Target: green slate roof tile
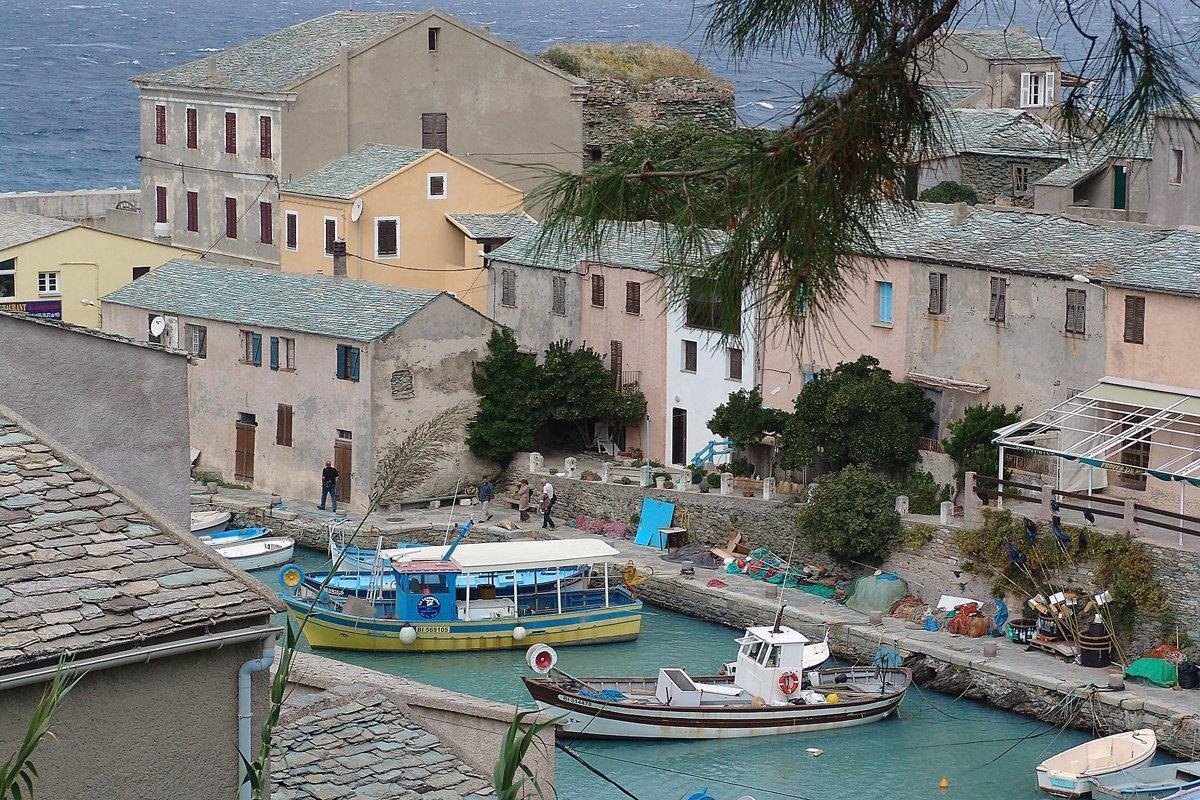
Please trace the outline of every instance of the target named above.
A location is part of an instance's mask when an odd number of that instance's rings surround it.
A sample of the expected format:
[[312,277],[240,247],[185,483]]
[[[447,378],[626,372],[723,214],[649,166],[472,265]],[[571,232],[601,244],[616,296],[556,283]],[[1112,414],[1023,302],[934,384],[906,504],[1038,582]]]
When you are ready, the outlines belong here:
[[973,53],[985,59],[1021,60],[1061,59],[1061,55],[1046,47],[1040,40],[1018,30],[1004,31],[988,31],[958,30],[949,35],[951,39]]
[[1128,136],[1114,133],[1099,142],[1081,142],[1069,151],[1067,162],[1036,181],[1036,185],[1064,187],[1073,186],[1107,165],[1112,158],[1150,159],[1152,156],[1155,126],[1152,118],[1145,127]]
[[272,328],[366,342],[380,338],[402,324],[437,297],[440,292],[408,289],[322,275],[305,275],[174,259],[122,288],[103,297],[102,301],[138,308],[157,313],[174,314],[255,327]]
[[[612,222],[607,224],[600,247],[594,248],[573,244],[567,230],[555,235],[543,235],[543,227],[539,225],[516,237],[488,255],[492,261],[558,271],[571,271],[584,261],[592,261],[613,266],[656,272],[665,265],[667,260],[676,256],[668,246],[672,228],[652,222]],[[711,252],[724,241],[725,235],[718,231],[709,231],[708,241],[692,256],[683,260],[701,263],[704,252]]]
[[967,153],[1034,158],[1066,158],[1065,142],[1049,127],[1028,113],[1013,109],[983,109],[949,108],[942,122],[941,131],[941,155]]
[[[235,48],[215,54],[211,58],[202,58],[155,73],[136,76],[133,82],[191,88],[268,93],[283,91],[302,78],[338,59],[340,47],[344,44],[352,49],[394,30],[417,15],[411,12],[356,12],[342,11],[301,22]],[[215,72],[209,68],[215,62]]]
[[349,200],[368,187],[410,166],[433,150],[402,148],[374,143],[367,143],[305,176],[289,182],[283,187],[283,191],[300,194]]
[[468,236],[478,240],[516,237],[535,228],[538,224],[523,211],[502,213],[463,213],[446,215],[450,220],[466,231]]

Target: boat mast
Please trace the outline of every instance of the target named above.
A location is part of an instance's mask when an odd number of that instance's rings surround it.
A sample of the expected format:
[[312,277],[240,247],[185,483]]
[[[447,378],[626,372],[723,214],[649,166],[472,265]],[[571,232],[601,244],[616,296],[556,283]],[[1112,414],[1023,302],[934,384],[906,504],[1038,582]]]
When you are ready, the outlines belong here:
[[794,532],[789,549],[789,553],[783,573],[783,578],[781,582],[779,596],[780,602],[775,619],[772,633],[777,634],[781,633],[782,616],[785,606],[785,591],[792,567],[792,560],[796,538],[796,533]]

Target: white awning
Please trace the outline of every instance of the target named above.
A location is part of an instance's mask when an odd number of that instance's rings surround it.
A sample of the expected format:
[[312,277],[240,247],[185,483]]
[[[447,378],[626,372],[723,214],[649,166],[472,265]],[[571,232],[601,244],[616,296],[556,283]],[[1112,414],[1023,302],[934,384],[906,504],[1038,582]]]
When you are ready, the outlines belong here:
[[1109,377],[1105,377],[1098,383],[1030,419],[1021,421],[997,430],[993,442],[1002,447],[1063,458],[1090,466],[1136,474],[1145,474],[1165,481],[1184,480],[1200,487],[1200,390],[1165,386]]
[[989,390],[989,385],[953,379],[945,377],[913,372],[908,372],[907,379],[911,382],[938,389],[959,391],[970,394],[980,394]]
[[[619,555],[619,551],[604,542],[594,539],[480,543],[459,545],[450,556],[463,573],[480,573],[579,566],[602,562]],[[449,546],[437,546],[388,550],[382,554],[398,564],[416,560],[434,561],[441,560]]]

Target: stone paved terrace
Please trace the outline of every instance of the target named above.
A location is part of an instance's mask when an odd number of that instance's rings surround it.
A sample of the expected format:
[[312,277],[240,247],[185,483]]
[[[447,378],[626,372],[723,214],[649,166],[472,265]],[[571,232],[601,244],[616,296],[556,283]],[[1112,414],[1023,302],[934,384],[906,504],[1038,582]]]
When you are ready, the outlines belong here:
[[441,740],[407,716],[403,704],[377,688],[361,684],[349,684],[287,700],[276,733],[272,766],[273,796],[279,800],[340,800],[347,797],[374,800],[481,800],[496,795],[489,781],[460,760]]

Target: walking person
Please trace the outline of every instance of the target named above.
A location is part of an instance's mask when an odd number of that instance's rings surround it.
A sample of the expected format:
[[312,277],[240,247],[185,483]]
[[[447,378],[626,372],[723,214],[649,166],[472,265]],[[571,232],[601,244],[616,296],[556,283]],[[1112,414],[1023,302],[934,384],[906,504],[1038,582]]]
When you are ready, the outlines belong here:
[[556,526],[551,516],[554,504],[556,499],[553,485],[548,479],[543,487],[540,509],[543,514],[543,529],[555,530]]
[[322,489],[320,502],[318,508],[325,511],[327,498],[331,501],[332,507],[332,511],[336,512],[337,508],[337,490],[336,486],[339,475],[339,472],[332,465],[330,461],[326,461],[325,466],[322,472]]
[[521,478],[518,489],[518,508],[520,516],[520,521],[525,522],[530,521],[530,515],[531,489],[527,478]]
[[491,503],[495,495],[495,489],[488,475],[484,475],[477,486],[477,496],[485,521],[492,519],[491,507]]

